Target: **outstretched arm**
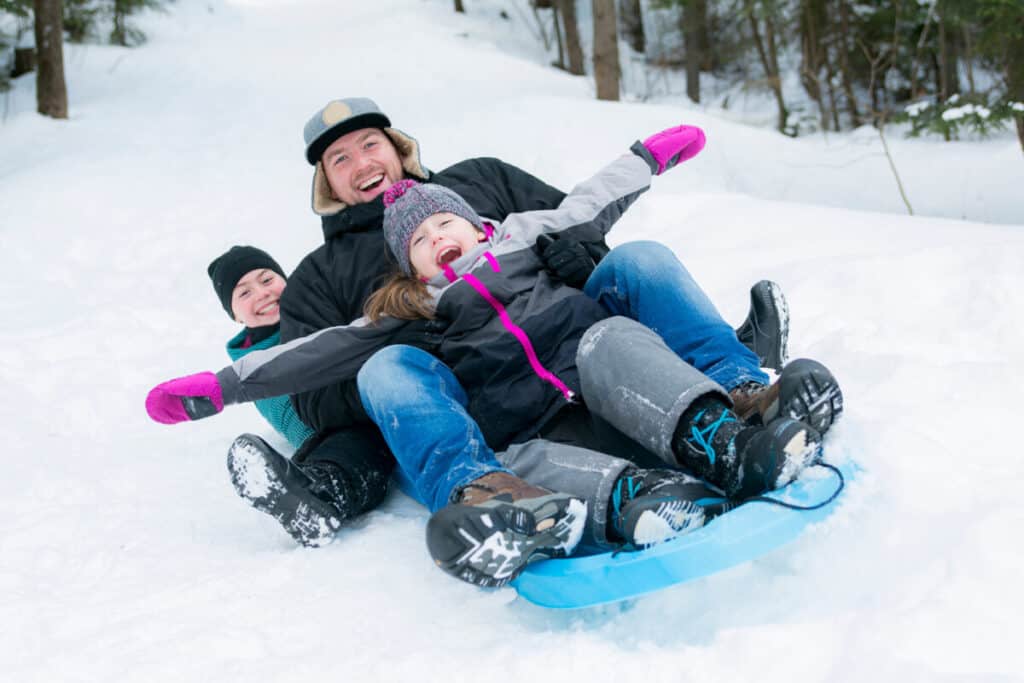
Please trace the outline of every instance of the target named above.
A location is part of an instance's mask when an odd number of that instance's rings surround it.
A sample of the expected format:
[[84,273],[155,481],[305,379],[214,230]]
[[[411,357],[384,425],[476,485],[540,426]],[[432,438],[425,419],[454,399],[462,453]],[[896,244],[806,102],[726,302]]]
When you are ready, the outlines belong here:
[[253,351],[217,373],[205,372],[163,382],[148,393],[146,401],[147,413],[156,421],[167,424],[199,419],[219,413],[227,405],[316,389],[348,379],[353,379],[361,366],[372,354],[389,343],[407,322],[388,318],[370,326],[361,320],[349,326],[334,327],[265,350]]
[[575,235],[580,232],[597,230],[604,235],[635,200],[649,188],[651,178],[696,155],[704,147],[704,135],[700,129],[692,126],[680,126],[659,133],[633,145],[628,153],[617,159],[587,180],[574,187],[557,209],[510,215],[502,226],[503,230],[516,230],[529,242],[543,234]]

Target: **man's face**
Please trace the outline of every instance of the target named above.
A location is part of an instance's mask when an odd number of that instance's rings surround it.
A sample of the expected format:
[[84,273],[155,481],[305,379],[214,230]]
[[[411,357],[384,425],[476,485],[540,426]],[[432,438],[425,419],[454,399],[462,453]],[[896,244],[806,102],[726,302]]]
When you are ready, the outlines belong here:
[[367,128],[354,131],[339,138],[326,149],[321,159],[328,183],[335,198],[350,206],[370,202],[403,177],[402,164],[394,145],[381,129]]
[[444,267],[470,250],[485,237],[472,223],[465,219],[450,213],[437,213],[425,219],[412,234],[409,246],[409,258],[414,272],[417,276],[429,279],[442,272]]
[[279,303],[286,281],[274,271],[267,269],[255,269],[245,274],[238,282],[233,290],[231,304],[232,311],[237,322],[251,328],[266,326],[278,323],[280,319]]

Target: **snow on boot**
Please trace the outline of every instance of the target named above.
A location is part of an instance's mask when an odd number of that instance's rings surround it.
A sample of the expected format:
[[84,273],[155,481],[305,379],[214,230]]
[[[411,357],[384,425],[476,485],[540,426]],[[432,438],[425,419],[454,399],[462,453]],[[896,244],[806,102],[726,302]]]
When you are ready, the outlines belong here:
[[459,579],[484,587],[500,587],[511,581],[533,560],[566,556],[573,551],[581,539],[587,514],[587,504],[573,497],[531,485],[511,474],[504,472],[492,472],[470,483],[460,494],[459,502],[447,505],[432,516],[427,525],[427,545],[431,556],[440,568]]
[[789,418],[779,418],[765,426],[748,426],[717,397],[709,396],[697,400],[686,412],[680,422],[673,440],[673,447],[679,463],[710,483],[722,489],[728,497],[743,499],[782,487],[797,478],[804,468],[820,457],[820,436],[817,431],[805,424]]
[[823,436],[839,418],[843,409],[843,395],[837,381],[831,372],[819,362],[808,359],[798,359],[785,366],[776,382],[769,386],[752,383],[744,384],[729,392],[734,404],[734,411],[746,422],[754,424],[765,424],[779,417],[789,417],[811,426]]
[[276,451],[261,438],[251,434],[242,434],[232,444],[227,455],[227,465],[235,491],[253,507],[274,517],[295,540],[303,546],[316,547],[329,543],[345,518],[350,516],[344,512],[344,500],[337,482],[332,480],[326,463],[318,463],[304,470]]
[[612,494],[610,509],[609,539],[621,542],[628,548],[643,548],[665,541],[701,527],[712,516],[698,503],[716,495],[699,480],[681,472],[658,469],[641,469],[630,466],[616,480]]
[[788,353],[789,313],[788,304],[780,286],[768,280],[761,280],[750,289],[750,308],[746,320],[736,331],[739,341],[758,356],[761,367],[770,368],[777,371],[782,369],[786,361]]

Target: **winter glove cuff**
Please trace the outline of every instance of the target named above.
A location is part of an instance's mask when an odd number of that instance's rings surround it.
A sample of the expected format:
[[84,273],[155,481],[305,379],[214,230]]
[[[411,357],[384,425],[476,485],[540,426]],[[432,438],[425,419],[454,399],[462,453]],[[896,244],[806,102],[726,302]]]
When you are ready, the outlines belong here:
[[657,175],[660,168],[659,164],[650,151],[644,145],[641,141],[637,140],[630,148],[632,152],[643,159],[649,165],[652,175]]

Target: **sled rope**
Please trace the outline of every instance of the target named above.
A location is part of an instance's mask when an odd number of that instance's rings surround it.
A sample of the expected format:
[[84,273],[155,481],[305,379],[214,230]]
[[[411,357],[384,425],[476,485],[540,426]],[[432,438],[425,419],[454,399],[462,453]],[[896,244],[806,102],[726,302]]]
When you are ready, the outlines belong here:
[[837,488],[829,498],[822,502],[809,506],[803,506],[785,502],[768,496],[757,496],[746,499],[742,502],[761,502],[768,503],[794,510],[800,510],[807,511],[819,509],[827,505],[836,499],[845,487],[845,480],[841,471],[836,467],[830,464],[822,462],[818,462],[813,465],[823,467],[830,470],[836,474],[839,479],[839,483]]

